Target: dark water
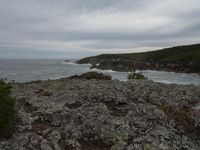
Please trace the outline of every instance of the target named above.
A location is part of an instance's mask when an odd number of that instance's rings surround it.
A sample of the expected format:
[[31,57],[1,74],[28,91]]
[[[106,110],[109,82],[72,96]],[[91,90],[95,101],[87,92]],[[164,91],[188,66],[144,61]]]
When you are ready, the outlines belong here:
[[10,82],[10,80],[14,80],[18,82],[23,82],[37,80],[56,79],[58,78],[67,77],[72,75],[79,74],[89,71],[89,69],[90,65],[78,65],[70,62],[65,64],[64,60],[58,59],[44,60],[38,59],[40,60],[26,59],[22,60],[18,59],[6,59],[4,60],[0,60],[0,78],[7,78]]
[[[77,75],[90,71],[90,65],[88,64],[81,65],[73,63],[75,61],[73,60],[69,61],[71,62],[66,62],[65,63],[63,59],[51,59],[47,60],[37,59],[39,60],[31,59],[0,59],[0,78],[2,79],[7,78],[9,81],[14,80],[17,82],[23,82],[37,80],[57,79],[59,78],[72,76],[77,74]],[[157,82],[168,83],[184,84],[185,85],[191,84],[196,85],[200,85],[200,76],[196,74],[190,74],[176,73],[160,71],[154,71],[149,70],[145,71],[136,71],[138,72],[142,72],[149,79]],[[110,70],[105,70],[91,69],[99,72],[103,72],[112,75],[113,79],[123,80],[123,81],[127,80],[128,72],[117,72]]]
[[[162,71],[146,70],[144,71],[138,70],[135,72],[141,73],[150,80],[157,82],[171,84],[173,83],[183,85],[191,85],[200,86],[200,75],[194,74],[178,73]],[[95,70],[101,72],[107,73],[111,75],[115,79],[117,79],[125,81],[127,80],[127,76],[131,73],[129,72],[117,72],[110,70],[104,70],[93,69],[95,72]]]

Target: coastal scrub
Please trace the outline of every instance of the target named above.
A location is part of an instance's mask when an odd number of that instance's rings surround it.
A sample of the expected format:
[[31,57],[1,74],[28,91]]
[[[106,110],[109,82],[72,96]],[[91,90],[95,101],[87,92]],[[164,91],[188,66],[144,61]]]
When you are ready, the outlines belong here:
[[142,80],[146,79],[146,77],[140,73],[136,73],[134,72],[130,74],[129,73],[128,79],[131,79]]
[[94,72],[89,72],[82,74],[81,77],[87,79],[100,79],[107,80],[111,80],[112,78],[110,75],[106,75],[102,73]]
[[69,77],[71,79],[75,79],[79,78],[91,80],[91,79],[104,80],[111,80],[112,78],[112,76],[106,74],[100,73],[93,71],[89,72],[87,72],[80,75],[81,76],[77,75]]
[[3,138],[11,136],[16,119],[15,99],[16,98],[11,97],[10,92],[11,94],[11,88],[12,88],[8,83],[7,85],[4,81],[0,80],[0,138]]

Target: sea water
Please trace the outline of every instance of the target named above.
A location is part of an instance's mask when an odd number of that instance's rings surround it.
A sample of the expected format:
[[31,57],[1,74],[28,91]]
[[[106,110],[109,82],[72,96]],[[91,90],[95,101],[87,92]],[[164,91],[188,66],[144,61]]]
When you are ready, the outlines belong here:
[[[74,59],[66,62],[65,61],[64,59],[0,59],[0,78],[3,79],[7,79],[8,81],[25,82],[31,81],[38,80],[57,79],[67,77],[74,75],[79,75],[86,72],[90,71],[94,71],[106,73],[111,75],[113,79],[121,80],[122,81],[126,81],[128,76],[131,72],[119,72],[110,70],[90,69],[91,65],[89,64],[76,64]],[[150,80],[152,80],[156,82],[166,83],[170,84],[173,83],[187,85],[200,85],[200,76],[196,74],[177,73],[161,71],[155,71],[149,70],[143,71],[137,70],[137,72],[140,72]]]

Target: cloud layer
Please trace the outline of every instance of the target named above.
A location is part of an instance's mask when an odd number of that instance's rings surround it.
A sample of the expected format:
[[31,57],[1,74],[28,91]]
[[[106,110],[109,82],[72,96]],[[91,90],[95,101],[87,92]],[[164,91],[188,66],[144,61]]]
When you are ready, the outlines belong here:
[[200,39],[200,5],[198,5],[198,0],[169,0],[165,1],[155,0],[96,0],[14,0],[0,0],[0,49],[1,57],[82,57],[102,53],[113,53],[134,52],[143,51],[165,47],[184,44],[198,43]]

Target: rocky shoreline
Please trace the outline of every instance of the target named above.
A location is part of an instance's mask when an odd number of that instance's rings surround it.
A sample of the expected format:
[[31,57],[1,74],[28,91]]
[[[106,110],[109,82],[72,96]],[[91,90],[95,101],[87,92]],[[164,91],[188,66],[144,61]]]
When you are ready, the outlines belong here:
[[122,72],[128,72],[136,70],[155,70],[172,72],[181,73],[195,73],[200,74],[200,69],[199,71],[200,66],[199,64],[191,63],[189,63],[186,65],[179,64],[171,62],[172,63],[165,63],[157,62],[157,63],[149,61],[143,60],[135,60],[116,58],[108,58],[110,59],[104,58],[99,59],[94,57],[89,57],[87,58],[82,59],[76,62],[79,64],[90,64],[93,66],[90,68],[93,68],[105,70],[110,70]]
[[200,87],[177,85],[174,84],[168,85],[145,80],[139,81],[134,80],[123,82],[116,80],[97,80],[75,79],[61,79],[57,80],[51,80],[17,84],[13,84],[13,88],[12,95],[16,97],[17,101],[17,107],[19,114],[19,122],[15,128],[15,132],[12,138],[0,142],[0,150],[24,150],[28,149],[53,150],[113,150],[172,150],[187,149],[200,150]]
[[102,69],[105,70],[109,69],[110,70],[126,72],[137,70],[155,70],[166,71],[182,73],[195,73],[200,74],[200,44],[196,44],[192,45],[189,45],[173,47],[164,49],[146,52],[137,53],[117,54],[103,54],[95,56],[83,58],[83,59],[77,61],[77,63],[82,64],[92,64],[92,68]]

